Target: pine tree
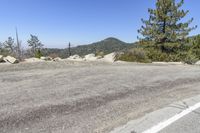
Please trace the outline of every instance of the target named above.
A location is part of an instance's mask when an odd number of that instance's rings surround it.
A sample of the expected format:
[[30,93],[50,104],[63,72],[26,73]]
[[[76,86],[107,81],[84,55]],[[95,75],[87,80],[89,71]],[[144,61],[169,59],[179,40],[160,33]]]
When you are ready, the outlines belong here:
[[182,19],[187,15],[189,11],[185,11],[181,9],[182,5],[184,4],[184,0],[179,1],[181,2],[176,2],[176,0],[157,0],[156,5],[156,9],[149,9],[148,11],[150,15],[149,20],[147,20],[141,19],[144,24],[138,31],[144,38],[140,40],[147,41],[151,41],[156,43],[154,44],[172,43],[183,42],[186,38],[188,36],[189,32],[196,28],[196,26],[191,28],[188,26],[192,23],[193,19],[193,18],[186,22],[182,22]]
[[40,41],[37,36],[33,35],[29,35],[31,36],[31,39],[26,42],[28,42],[28,46],[32,48],[31,49],[34,55],[36,55],[36,52],[42,48],[43,46],[43,45]]
[[4,47],[9,51],[9,54],[13,54],[15,49],[14,40],[12,37],[8,37],[8,41],[7,39],[4,43]]

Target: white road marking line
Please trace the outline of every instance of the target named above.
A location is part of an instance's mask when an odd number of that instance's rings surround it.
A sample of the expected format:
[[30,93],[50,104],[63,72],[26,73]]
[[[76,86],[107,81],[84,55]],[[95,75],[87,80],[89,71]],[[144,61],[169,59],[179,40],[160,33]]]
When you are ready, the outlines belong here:
[[144,133],[157,133],[173,123],[183,117],[199,108],[200,108],[200,103],[199,103],[195,104],[196,105],[190,107],[178,114],[177,114],[174,116],[165,121],[160,123],[155,126],[154,126],[151,128],[143,132]]

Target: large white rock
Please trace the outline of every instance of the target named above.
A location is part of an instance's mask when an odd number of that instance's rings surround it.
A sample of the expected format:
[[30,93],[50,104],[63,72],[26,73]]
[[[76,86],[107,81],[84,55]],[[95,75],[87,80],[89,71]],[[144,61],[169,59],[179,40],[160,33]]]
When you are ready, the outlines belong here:
[[3,55],[0,55],[0,62],[3,62]]
[[92,54],[85,55],[86,60],[88,58],[96,57],[94,56],[96,55],[92,53]]
[[50,61],[53,59],[49,57],[40,57],[41,60]]
[[63,60],[59,57],[57,57],[53,59],[53,61],[58,62],[58,61],[62,61]]
[[9,63],[14,64],[19,62],[16,58],[9,56],[5,57],[4,57],[3,61],[4,59],[4,61]]
[[67,60],[74,61],[84,61],[86,60],[82,58],[78,55],[72,55],[74,56],[69,56],[71,57],[67,58]]
[[200,65],[200,61],[198,61],[194,64],[196,65]]
[[117,52],[116,54],[115,52],[104,56],[103,60],[107,62],[112,62],[112,63],[116,61]]
[[78,59],[82,58],[78,55],[74,55],[72,56],[71,56],[67,59]]
[[98,60],[98,57],[95,57],[95,54],[89,54],[85,56],[85,60],[88,61],[94,61]]

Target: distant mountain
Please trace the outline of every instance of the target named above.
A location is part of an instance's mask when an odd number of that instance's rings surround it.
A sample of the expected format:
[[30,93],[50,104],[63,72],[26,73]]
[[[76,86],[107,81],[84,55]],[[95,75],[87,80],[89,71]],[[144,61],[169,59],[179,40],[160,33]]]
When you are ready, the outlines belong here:
[[[136,43],[127,43],[115,38],[111,37],[104,40],[90,44],[86,45],[82,45],[75,47],[71,48],[71,51],[72,55],[77,54],[81,56],[83,56],[92,53],[97,54],[95,53],[103,52],[104,54],[108,54],[113,52],[124,51],[128,49],[132,48],[136,46]],[[68,50],[69,49],[44,49],[43,52],[45,55],[45,56],[53,54],[56,54],[61,57],[65,58],[69,55]]]
[[91,53],[93,53],[102,52],[106,54],[111,53],[117,51],[121,51],[130,47],[134,45],[132,44],[126,43],[122,41],[115,38],[107,38],[107,39],[97,42],[87,45],[84,45],[73,48],[72,51],[73,54],[85,55]]

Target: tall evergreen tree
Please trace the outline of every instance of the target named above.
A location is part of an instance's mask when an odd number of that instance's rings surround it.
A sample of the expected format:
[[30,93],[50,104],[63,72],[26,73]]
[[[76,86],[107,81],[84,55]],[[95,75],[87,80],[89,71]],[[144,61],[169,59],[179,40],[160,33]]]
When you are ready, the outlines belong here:
[[149,20],[147,20],[141,19],[144,24],[138,31],[144,38],[140,40],[156,42],[154,43],[158,44],[169,43],[183,42],[188,35],[190,31],[191,31],[196,28],[196,26],[190,28],[189,25],[193,20],[193,18],[189,20],[186,22],[182,22],[182,19],[187,15],[189,11],[185,11],[181,9],[182,5],[184,4],[184,0],[179,1],[181,2],[176,2],[176,0],[157,0],[156,5],[156,9],[149,9],[148,11],[150,15]]

